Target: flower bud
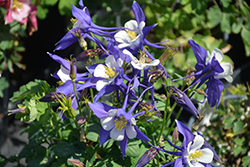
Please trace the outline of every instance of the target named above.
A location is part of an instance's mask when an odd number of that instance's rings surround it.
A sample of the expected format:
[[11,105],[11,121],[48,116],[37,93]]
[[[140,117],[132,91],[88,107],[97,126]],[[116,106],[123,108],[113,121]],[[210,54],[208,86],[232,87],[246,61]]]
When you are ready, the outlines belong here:
[[145,152],[139,160],[135,166],[136,167],[142,167],[149,163],[153,158],[154,160],[154,158],[158,153],[160,151],[155,148],[151,148],[151,149]]
[[83,163],[76,159],[66,159],[75,167],[82,167],[85,165]]
[[74,79],[75,81],[76,75],[75,67],[73,63],[75,62],[73,61],[71,61],[70,68],[70,77],[73,81]]
[[175,143],[179,140],[179,136],[178,132],[177,127],[176,127],[173,132],[173,140]]

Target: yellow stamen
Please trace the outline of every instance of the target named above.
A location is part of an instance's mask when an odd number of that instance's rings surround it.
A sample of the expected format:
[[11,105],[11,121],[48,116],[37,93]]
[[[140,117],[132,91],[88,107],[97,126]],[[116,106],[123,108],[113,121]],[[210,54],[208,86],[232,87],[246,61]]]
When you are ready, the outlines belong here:
[[195,152],[191,153],[190,153],[188,157],[189,161],[195,160],[197,162],[198,161],[197,158],[199,158],[203,156],[203,152],[200,150],[196,150]]
[[75,24],[78,20],[79,19],[72,18],[69,20],[73,23],[71,24]]
[[114,67],[112,70],[112,68],[105,66],[104,65],[105,69],[105,73],[110,77],[108,78],[114,78],[116,75],[116,71]]
[[17,0],[13,0],[13,4],[11,8],[14,10],[19,11],[21,11],[23,6],[23,4]]
[[115,124],[115,128],[120,131],[125,127],[126,127],[127,123],[127,121],[123,115],[122,115],[118,117],[114,120]]
[[136,33],[134,31],[126,30],[127,34],[128,34],[130,39],[132,40],[136,38]]

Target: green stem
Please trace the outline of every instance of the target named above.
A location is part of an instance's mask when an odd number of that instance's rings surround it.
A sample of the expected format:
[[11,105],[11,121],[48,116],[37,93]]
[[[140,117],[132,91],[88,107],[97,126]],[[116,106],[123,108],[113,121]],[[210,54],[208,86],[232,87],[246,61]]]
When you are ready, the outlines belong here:
[[[167,114],[168,108],[168,106],[170,103],[169,93],[166,89],[166,95],[167,99],[166,97],[165,107],[163,119],[163,122],[162,127],[160,133],[158,137],[158,142],[160,142],[160,139],[165,128]],[[167,119],[167,122],[170,116],[172,111],[169,111],[169,115]],[[166,78],[166,87],[168,84],[168,82]]]
[[77,101],[79,111],[79,115],[82,116],[81,110],[81,106],[77,95],[75,83],[75,82],[74,78],[72,81],[74,90],[75,97]]
[[[167,136],[168,136],[175,125],[175,121],[174,120],[168,132]],[[180,108],[175,119],[178,120],[179,117],[182,111],[182,108]]]
[[54,124],[58,133],[59,138],[62,140],[63,140],[63,137],[62,136],[60,127],[59,127],[56,115],[56,113],[52,111],[52,118],[53,126]]

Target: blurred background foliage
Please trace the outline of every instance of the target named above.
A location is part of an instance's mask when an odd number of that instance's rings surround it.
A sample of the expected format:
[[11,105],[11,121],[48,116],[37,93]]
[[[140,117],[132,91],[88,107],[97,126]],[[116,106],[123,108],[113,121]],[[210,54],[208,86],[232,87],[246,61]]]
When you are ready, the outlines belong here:
[[[249,2],[241,0],[138,0],[137,1],[144,10],[146,18],[146,25],[158,24],[146,37],[150,42],[168,41],[164,44],[170,48],[164,53],[172,55],[165,62],[166,69],[173,78],[177,78],[175,72],[183,75],[194,68],[196,60],[192,50],[188,44],[188,40],[192,39],[211,52],[215,48],[220,48],[225,55],[224,61],[235,63],[235,68],[239,68],[247,63],[248,58],[250,54],[250,11]],[[8,25],[4,24],[5,9],[0,8],[0,91],[0,98],[8,98],[10,93],[10,84],[16,78],[10,78],[9,75],[21,70],[24,76],[26,67],[33,66],[35,60],[23,61],[25,55],[31,55],[40,60],[39,56],[46,56],[46,51],[52,51],[54,48],[46,48],[47,45],[41,41],[53,41],[54,43],[60,40],[67,31],[67,26],[71,27],[70,18],[73,17],[71,11],[72,3],[79,7],[78,0],[39,0],[41,1],[32,0],[33,3],[37,3],[39,26],[38,32],[34,33],[33,37],[29,37],[25,26],[15,21]],[[220,105],[219,109],[214,111],[211,122],[204,134],[206,136],[210,136],[209,141],[212,146],[216,146],[216,150],[219,154],[225,166],[250,166],[249,158],[249,137],[250,135],[248,130],[250,117],[249,110],[249,89],[244,85],[245,81],[241,80],[241,86],[232,86],[229,92],[225,90],[223,98],[226,98],[226,103]],[[134,16],[131,10],[132,0],[106,0],[103,2],[99,0],[83,0],[84,4],[89,10],[93,22],[98,25],[107,27],[122,26]],[[33,41],[41,30],[42,38],[36,39],[36,46],[47,50],[42,53],[38,53],[39,49],[30,49],[29,43],[23,41],[27,40]],[[157,59],[163,54],[163,50],[157,50],[153,48],[147,48]],[[244,98],[235,98],[227,100],[228,95],[244,95]],[[154,84],[159,90],[161,87],[161,83],[160,81]],[[180,85],[182,81],[175,82],[176,86]],[[34,80],[36,76],[32,76],[28,80]],[[88,41],[90,49],[92,43]],[[30,105],[33,111],[34,105]],[[38,79],[47,79],[41,77]],[[35,119],[37,115],[31,118]]]

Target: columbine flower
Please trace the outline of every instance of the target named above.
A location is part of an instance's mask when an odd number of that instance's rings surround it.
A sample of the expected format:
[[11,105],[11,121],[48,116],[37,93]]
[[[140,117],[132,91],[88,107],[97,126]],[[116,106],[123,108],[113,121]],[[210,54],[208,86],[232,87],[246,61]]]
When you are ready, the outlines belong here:
[[[143,44],[158,48],[167,48],[163,46],[159,46],[156,44],[151,43],[145,38],[148,33],[152,28],[156,26],[156,24],[146,27],[145,26],[145,16],[142,9],[136,1],[134,1],[132,5],[132,9],[135,16],[135,20],[131,20],[125,23],[125,28],[127,29],[120,31],[114,35],[115,40],[119,43],[118,46],[118,47],[122,49],[125,48],[132,52],[132,53],[136,54],[138,50],[143,50]],[[162,42],[163,43],[166,41]]]
[[120,77],[116,78],[119,74],[119,73],[122,68],[123,61],[119,58],[118,57],[117,61],[116,61],[113,55],[110,55],[106,58],[105,62],[105,66],[104,64],[100,64],[96,66],[93,76],[96,77],[101,78],[97,81],[96,85],[96,89],[99,91],[106,85],[113,84],[111,83],[116,82],[118,81],[119,83],[123,81],[119,78]]
[[179,156],[176,160],[162,166],[164,166],[174,165],[174,167],[179,167],[183,165],[185,166],[188,165],[191,167],[205,167],[210,166],[209,163],[211,163],[213,159],[217,161],[219,161],[220,160],[214,149],[208,144],[200,134],[195,133],[193,134],[184,124],[177,120],[176,120],[178,132],[182,134],[183,136],[183,142],[182,147],[177,146],[172,143],[168,140],[167,141],[174,147],[178,150],[180,150],[180,152],[173,152],[165,150],[164,149],[153,146],[151,146],[167,153],[174,155]]
[[115,140],[119,141],[122,152],[123,157],[125,156],[126,152],[127,145],[128,139],[139,138],[137,139],[145,140],[149,140],[149,138],[138,129],[136,125],[135,117],[136,117],[144,113],[145,112],[138,113],[134,115],[132,115],[132,113],[142,97],[142,95],[150,88],[146,89],[130,109],[127,113],[126,111],[128,99],[128,94],[125,98],[124,103],[122,108],[119,108],[113,107],[101,102],[91,103],[89,103],[89,106],[94,113],[101,119],[101,127],[99,135],[100,141],[100,145],[101,145],[107,141],[110,137]]
[[156,59],[149,63],[145,63],[147,56],[146,54],[141,54],[141,56],[139,60],[134,56],[133,56],[131,52],[130,52],[126,49],[124,49],[123,52],[124,54],[129,55],[129,56],[131,59],[131,63],[133,67],[139,70],[141,70],[145,68],[146,69],[150,68],[152,66],[156,66],[161,62],[157,59]]
[[7,10],[6,14],[5,15],[5,24],[7,24],[11,23],[15,20],[21,23],[26,25],[27,23],[27,18],[29,14],[31,8],[30,7],[31,1],[29,0],[11,0],[6,2],[7,4],[5,6]]
[[195,78],[191,84],[189,88],[198,83],[197,89],[204,83],[206,83],[207,87],[205,92],[208,96],[204,98],[207,98],[208,102],[211,107],[215,106],[217,102],[217,107],[218,107],[220,100],[221,93],[224,87],[223,83],[219,80],[217,79],[225,78],[228,82],[232,82],[233,78],[230,76],[233,74],[232,65],[229,63],[221,62],[223,58],[223,53],[218,49],[214,49],[211,54],[211,55],[202,47],[196,43],[192,40],[189,40],[189,44],[190,44],[197,60],[197,63],[195,67],[196,70],[194,74],[188,76],[186,77],[195,76]]
[[104,37],[113,38],[113,35],[117,32],[107,32],[110,30],[124,29],[122,28],[108,28],[99,26],[93,23],[87,8],[84,6],[82,0],[80,0],[78,4],[82,7],[80,9],[76,7],[72,4],[72,13],[75,18],[72,22],[74,24],[72,29],[58,42],[56,47],[55,50],[61,50],[66,48],[75,42],[78,42],[79,39],[81,43],[86,38],[87,38],[93,41],[98,45],[104,50],[105,50],[104,46],[106,46],[95,36],[93,36],[93,34]]
[[31,0],[1,0],[0,2],[0,6],[6,8],[7,10],[6,14],[5,15],[5,24],[9,24],[13,22],[15,20],[22,24],[27,25],[28,15],[31,23],[29,29],[29,35],[32,35],[33,32],[37,30],[37,20],[36,15],[35,15],[37,11],[36,6],[31,4]]
[[[58,87],[56,91],[56,93],[62,94],[66,96],[68,99],[68,97],[72,99],[71,102],[72,107],[76,110],[78,107],[76,96],[75,97],[73,85],[70,75],[71,68],[75,70],[73,70],[75,73],[75,83],[77,96],[80,97],[80,91],[84,89],[92,86],[91,83],[87,83],[83,84],[78,83],[78,81],[82,81],[83,82],[87,80],[87,77],[89,73],[77,73],[77,71],[76,66],[72,64],[73,63],[69,61],[58,56],[54,54],[48,53],[51,58],[59,63],[60,63],[60,69],[53,74],[53,77],[57,79],[59,79],[64,83]],[[66,118],[63,112],[61,112],[61,116],[62,120],[65,120]]]

